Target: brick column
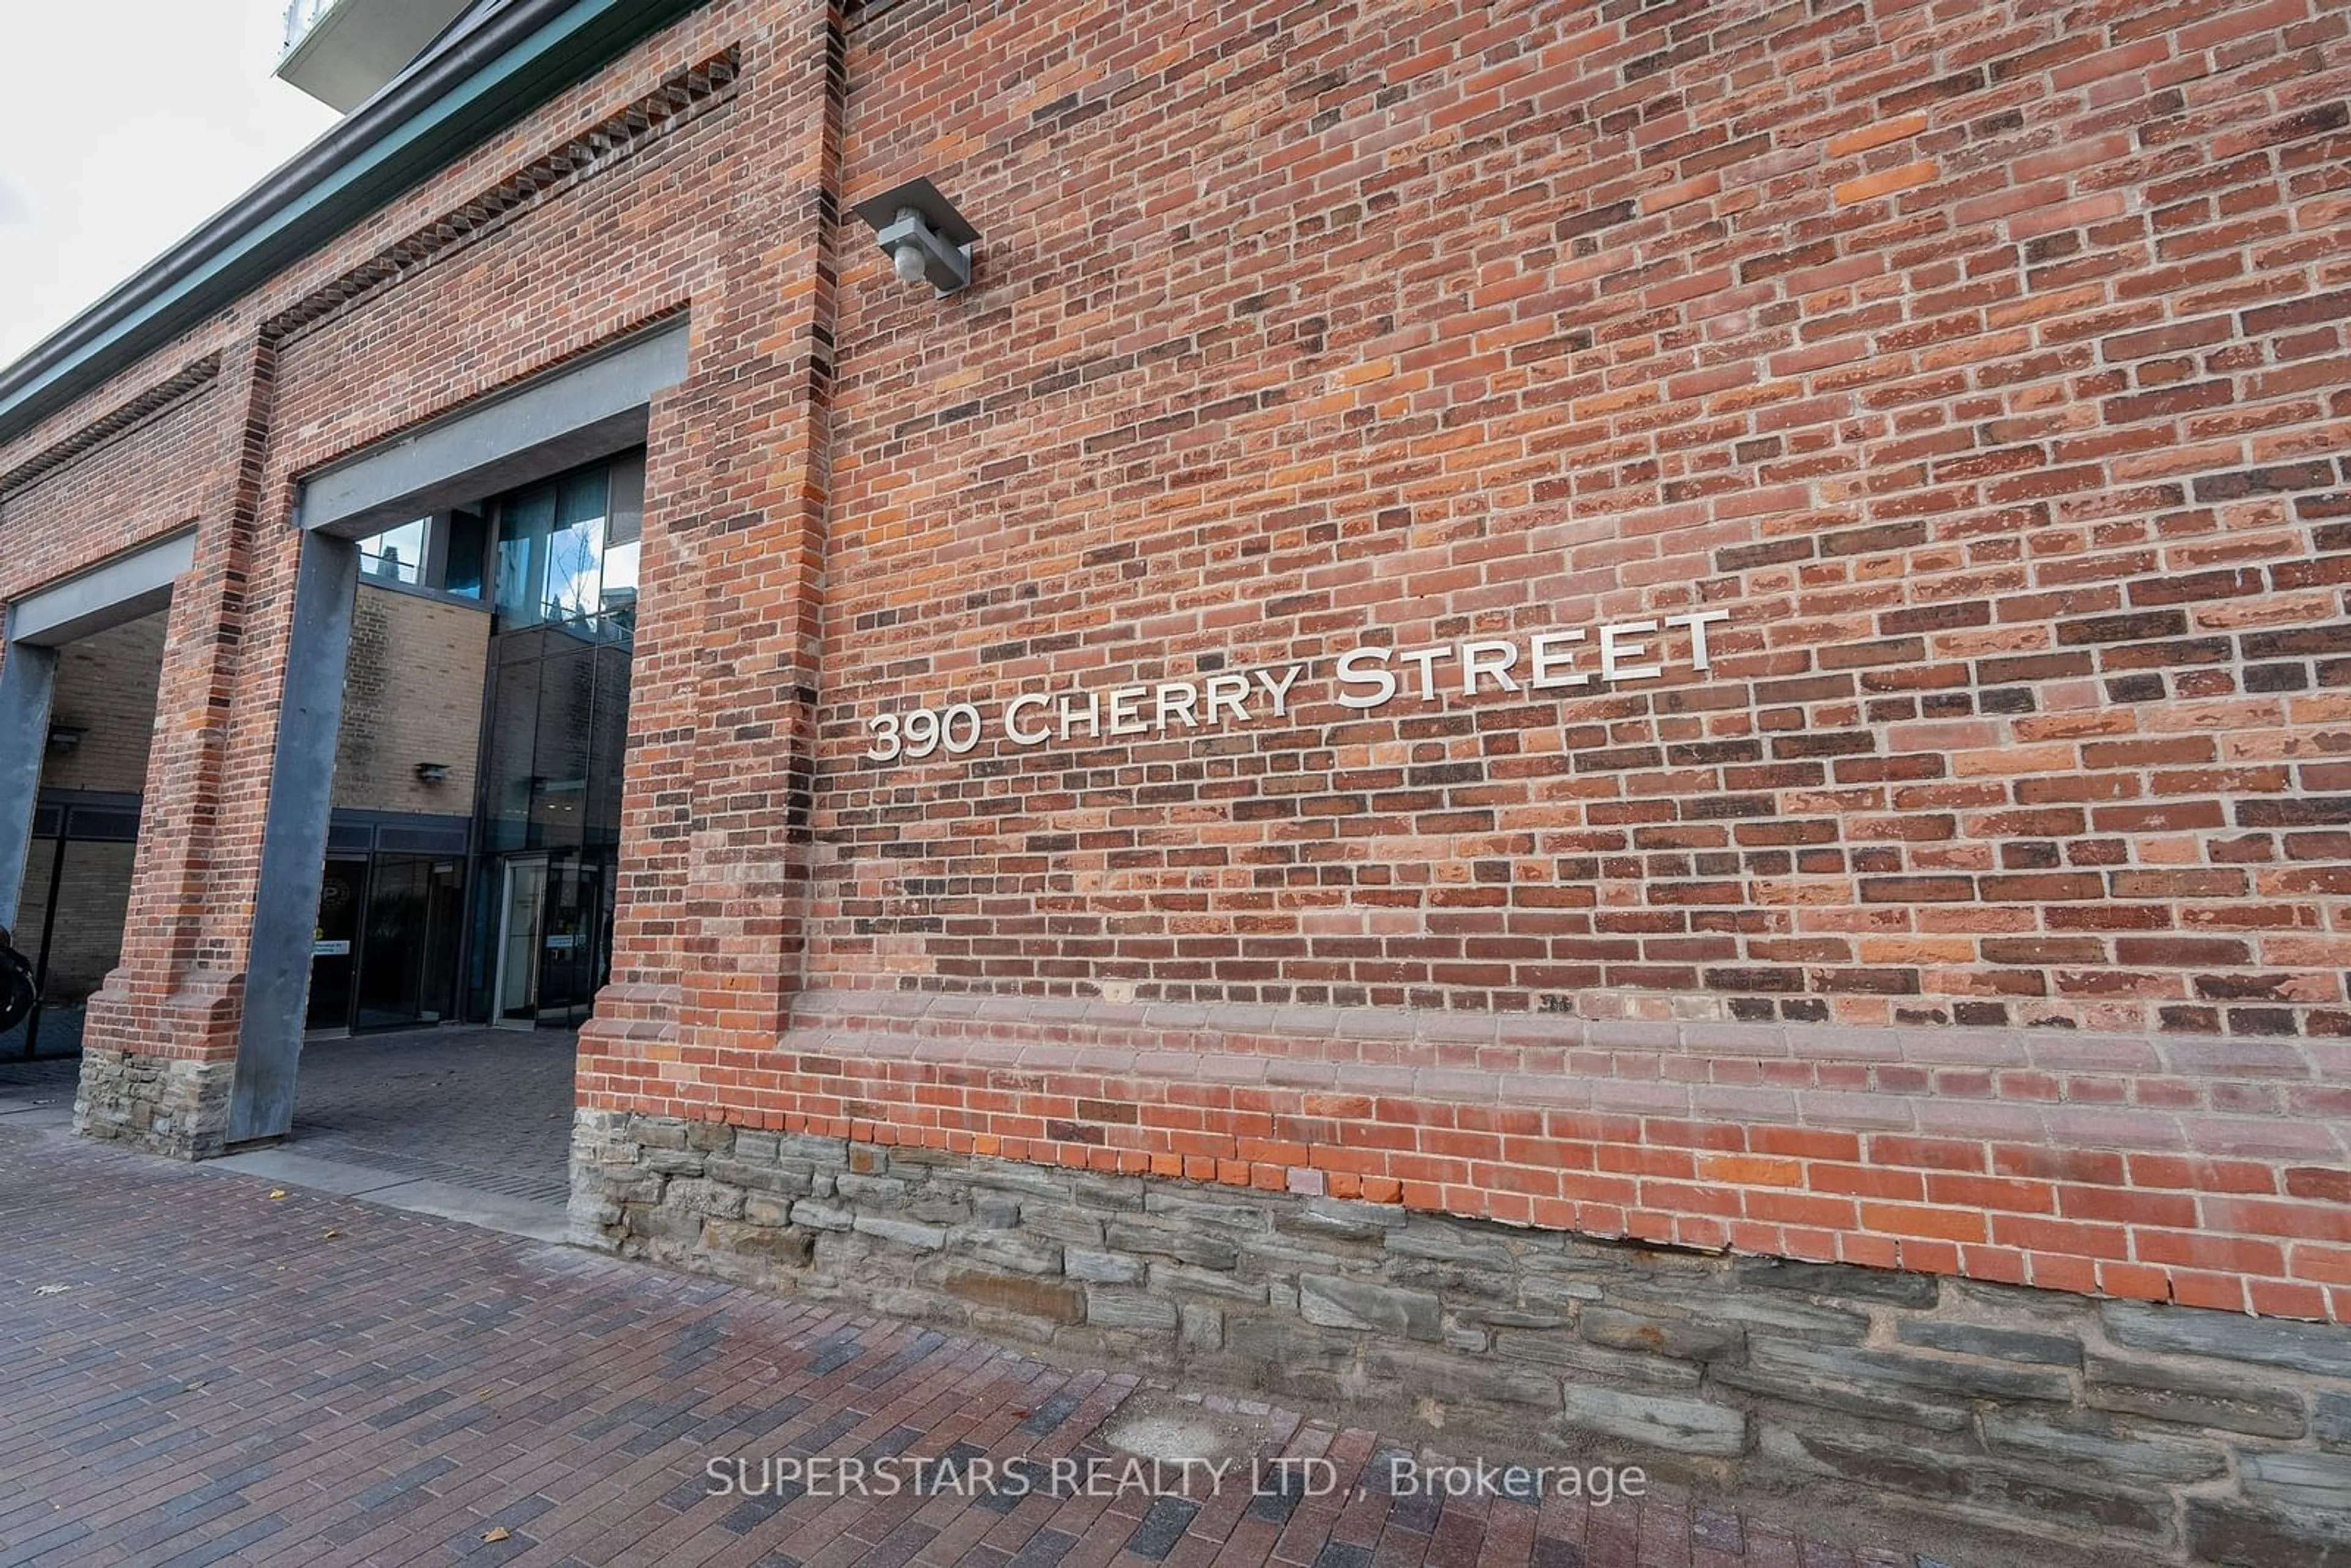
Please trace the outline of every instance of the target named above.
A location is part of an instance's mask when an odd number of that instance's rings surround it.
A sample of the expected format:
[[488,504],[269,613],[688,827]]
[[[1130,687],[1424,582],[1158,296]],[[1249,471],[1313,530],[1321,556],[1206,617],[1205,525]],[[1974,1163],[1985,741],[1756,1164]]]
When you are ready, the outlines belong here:
[[649,432],[643,619],[636,649],[613,976],[582,1039],[581,1093],[591,1105],[603,1091],[660,1095],[683,1052],[774,1043],[796,984],[807,870],[828,468],[827,437],[845,43],[837,3],[807,0],[748,52],[740,112],[764,156],[742,170],[730,231],[744,240],[694,302],[692,364],[687,380],[654,402]]
[[[232,722],[241,710],[239,691],[274,376],[274,352],[250,341],[224,356],[222,414],[190,569],[175,585],[168,619],[141,829],[120,965],[89,1000],[76,1126],[87,1135],[124,1139],[185,1158],[221,1153],[241,1014],[244,957],[265,789],[230,780]],[[242,701],[273,715],[279,673]]]

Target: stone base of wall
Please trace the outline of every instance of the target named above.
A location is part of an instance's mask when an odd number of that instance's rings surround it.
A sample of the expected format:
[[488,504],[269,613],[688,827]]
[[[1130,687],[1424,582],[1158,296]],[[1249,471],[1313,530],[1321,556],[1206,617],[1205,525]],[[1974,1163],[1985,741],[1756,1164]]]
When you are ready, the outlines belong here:
[[1635,1463],[1699,1483],[1778,1492],[1848,1482],[1970,1523],[2018,1526],[2165,1560],[2281,1564],[2351,1563],[2351,1331],[1857,1268],[1664,1250],[1353,1202],[1122,1176],[622,1113],[580,1111],[574,1134],[572,1232],[580,1244],[1031,1345],[1058,1359],[1141,1366],[1191,1385],[1274,1396],[1462,1455]]
[[74,1110],[74,1131],[89,1137],[126,1143],[147,1151],[185,1159],[211,1158],[225,1153],[235,1062],[164,1058],[86,1046]]

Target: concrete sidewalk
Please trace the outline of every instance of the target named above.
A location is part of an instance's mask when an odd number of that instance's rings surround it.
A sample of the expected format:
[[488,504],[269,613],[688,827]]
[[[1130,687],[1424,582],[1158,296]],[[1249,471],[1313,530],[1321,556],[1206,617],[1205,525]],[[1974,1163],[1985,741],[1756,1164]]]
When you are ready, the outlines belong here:
[[[1063,1371],[979,1343],[878,1318],[857,1317],[232,1171],[174,1164],[88,1143],[22,1113],[0,1120],[0,1568],[23,1563],[188,1567],[208,1563],[843,1565],[1312,1564],[1319,1568],[1405,1564],[1670,1565],[1674,1568],[1914,1568],[2030,1560],[1964,1551],[1853,1550],[1808,1541],[1660,1489],[1639,1501],[1394,1497],[1381,1439],[1257,1407],[1137,1392],[1136,1377]],[[1008,1482],[1017,1458],[1126,1461],[1112,1438],[1162,1459],[1221,1455],[1240,1461],[1227,1484],[1159,1495],[1124,1469],[1077,1472],[1093,1483],[1049,1496],[1050,1469],[1031,1469],[1028,1496]],[[900,1462],[899,1495],[836,1495],[788,1483],[773,1462],[819,1455]],[[1337,1490],[1244,1482],[1249,1458],[1327,1458]],[[710,1462],[765,1495],[715,1495]]]

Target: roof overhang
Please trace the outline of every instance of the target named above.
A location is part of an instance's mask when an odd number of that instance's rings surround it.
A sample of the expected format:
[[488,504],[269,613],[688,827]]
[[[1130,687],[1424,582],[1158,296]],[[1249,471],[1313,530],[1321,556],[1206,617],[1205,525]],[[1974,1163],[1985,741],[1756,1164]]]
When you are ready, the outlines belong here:
[[435,38],[467,8],[472,0],[335,0],[311,20],[276,68],[277,77],[340,112],[349,113],[420,57]]
[[545,102],[707,0],[513,0],[472,26],[456,30],[336,126],[219,214],[0,372],[0,443],[10,441],[147,353],[164,346]]

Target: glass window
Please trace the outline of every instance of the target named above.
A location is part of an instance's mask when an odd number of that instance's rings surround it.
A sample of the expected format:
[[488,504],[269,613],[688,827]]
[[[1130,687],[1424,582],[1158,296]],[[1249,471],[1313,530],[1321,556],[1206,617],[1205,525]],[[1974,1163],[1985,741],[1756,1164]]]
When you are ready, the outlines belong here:
[[534,758],[538,733],[541,654],[547,633],[528,632],[497,639],[492,645],[496,664],[490,689],[492,721],[487,728],[483,820],[485,847],[496,852],[533,847],[532,817],[538,789]]
[[549,537],[556,513],[556,491],[551,486],[517,495],[502,509],[497,547],[495,608],[506,625],[535,625],[543,619],[542,603]]
[[360,570],[365,577],[382,581],[419,585],[424,567],[428,518],[419,518],[360,540]]
[[606,474],[600,468],[568,477],[558,486],[555,521],[550,532],[544,602],[548,619],[579,622],[595,615],[601,606],[601,575],[607,491]]
[[637,597],[637,583],[641,544],[635,540],[610,546],[604,554],[601,609],[608,629],[624,637],[632,631]]
[[455,925],[462,913],[463,881],[458,862],[404,854],[379,854],[370,870],[358,957],[356,1024],[361,1028],[394,1027],[440,1019],[450,1008],[456,944]]
[[644,472],[642,453],[615,460],[609,470],[607,537],[602,573],[601,618],[605,631],[625,642],[632,637],[638,591]]
[[604,621],[623,609],[633,610],[637,549],[633,543],[614,545],[608,542],[609,474],[600,466],[519,493],[504,506],[498,535],[495,604],[507,628],[545,623],[563,624],[580,633],[609,630]]
[[535,846],[574,847],[583,844],[588,828],[589,766],[595,729],[595,646],[567,636],[550,636],[541,661],[535,740],[531,761],[533,789],[529,814],[530,842]]
[[461,508],[449,515],[443,587],[452,594],[479,601],[484,591],[484,569],[488,545],[487,518],[479,511]]

